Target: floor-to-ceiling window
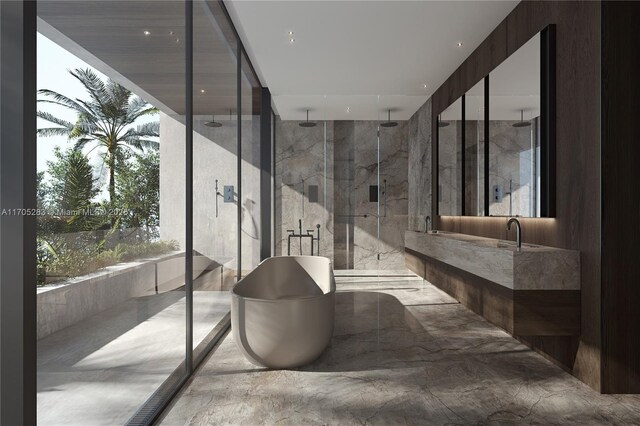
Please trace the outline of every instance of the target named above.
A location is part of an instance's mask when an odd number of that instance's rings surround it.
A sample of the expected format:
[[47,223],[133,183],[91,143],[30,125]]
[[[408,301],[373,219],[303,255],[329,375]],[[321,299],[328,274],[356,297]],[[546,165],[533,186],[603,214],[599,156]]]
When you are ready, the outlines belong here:
[[43,425],[148,424],[229,325],[229,288],[236,282],[239,268],[246,273],[258,264],[260,253],[260,84],[254,74],[222,3],[203,1],[86,1],[38,1],[38,160],[38,220],[37,283],[30,283],[37,293],[38,377],[38,423]]
[[261,201],[260,181],[261,177],[260,126],[261,102],[261,87],[244,52],[242,52],[240,66],[241,126],[241,148],[242,152],[241,179],[242,190],[240,202],[241,256],[240,272],[243,276],[257,266],[260,261],[260,245],[261,231],[260,227]]
[[193,115],[193,274],[194,281],[193,302],[193,347],[196,356],[203,354],[214,336],[210,332],[212,328],[226,319],[229,311],[230,295],[228,291],[235,282],[238,263],[238,194],[240,189],[238,179],[238,65],[237,54],[239,46],[228,24],[215,18],[220,15],[221,9],[211,9],[209,2],[199,0],[193,2],[194,45],[193,58],[193,92],[194,96]]
[[185,121],[185,33],[184,4],[178,1],[134,2],[55,1],[38,3],[38,202],[44,214],[38,217],[38,280],[37,284],[38,364],[38,424],[124,424],[172,374],[184,375],[186,320],[184,265],[185,261],[184,172],[170,166],[185,164],[185,146],[176,143],[185,133],[163,124]]

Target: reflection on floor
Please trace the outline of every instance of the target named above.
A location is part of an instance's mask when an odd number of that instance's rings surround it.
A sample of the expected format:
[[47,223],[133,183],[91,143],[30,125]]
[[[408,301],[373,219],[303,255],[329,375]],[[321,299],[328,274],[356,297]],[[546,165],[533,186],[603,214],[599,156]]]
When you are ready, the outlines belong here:
[[296,370],[276,371],[259,368],[246,361],[237,348],[230,333],[207,360],[180,395],[163,420],[163,425],[258,424],[322,425],[373,424],[563,424],[637,424],[640,420],[640,396],[600,395],[585,385],[428,283],[416,278],[344,276],[337,278],[336,326],[332,344],[314,364]]
[[[86,321],[66,328],[38,341],[38,425],[123,425],[175,369],[183,362],[185,355],[185,304],[184,291],[177,290],[161,294],[132,299],[114,308],[102,312]],[[228,291],[195,291],[194,296],[194,343],[200,342],[229,311],[230,297]]]

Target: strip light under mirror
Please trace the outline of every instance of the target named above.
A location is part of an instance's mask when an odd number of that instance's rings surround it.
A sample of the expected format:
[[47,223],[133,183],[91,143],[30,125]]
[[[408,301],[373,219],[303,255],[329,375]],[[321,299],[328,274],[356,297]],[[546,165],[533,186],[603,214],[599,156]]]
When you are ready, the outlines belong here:
[[549,26],[529,40],[481,80],[472,85],[470,89],[438,115],[438,126],[436,130],[438,159],[438,215],[553,217],[555,212],[555,69],[554,26]]

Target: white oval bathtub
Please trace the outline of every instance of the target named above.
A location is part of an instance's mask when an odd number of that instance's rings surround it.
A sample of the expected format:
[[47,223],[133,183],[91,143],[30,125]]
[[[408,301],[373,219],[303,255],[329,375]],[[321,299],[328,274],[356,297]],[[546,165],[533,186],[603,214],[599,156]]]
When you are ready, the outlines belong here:
[[314,361],[328,345],[333,333],[334,315],[335,282],[331,264],[328,258],[307,256],[284,256],[268,258],[232,288],[231,320],[233,335],[238,346],[248,360],[257,365],[277,369],[298,367]]

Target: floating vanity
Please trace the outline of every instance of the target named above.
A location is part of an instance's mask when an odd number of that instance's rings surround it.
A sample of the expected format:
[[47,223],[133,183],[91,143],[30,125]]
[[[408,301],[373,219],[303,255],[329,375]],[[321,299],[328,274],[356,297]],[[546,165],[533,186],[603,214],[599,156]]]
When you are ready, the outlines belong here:
[[519,251],[514,242],[440,231],[430,233],[405,231],[405,255],[407,266],[416,273],[453,296],[463,304],[514,335],[526,336],[563,335],[580,335],[580,253],[575,251],[529,244],[523,244]]

